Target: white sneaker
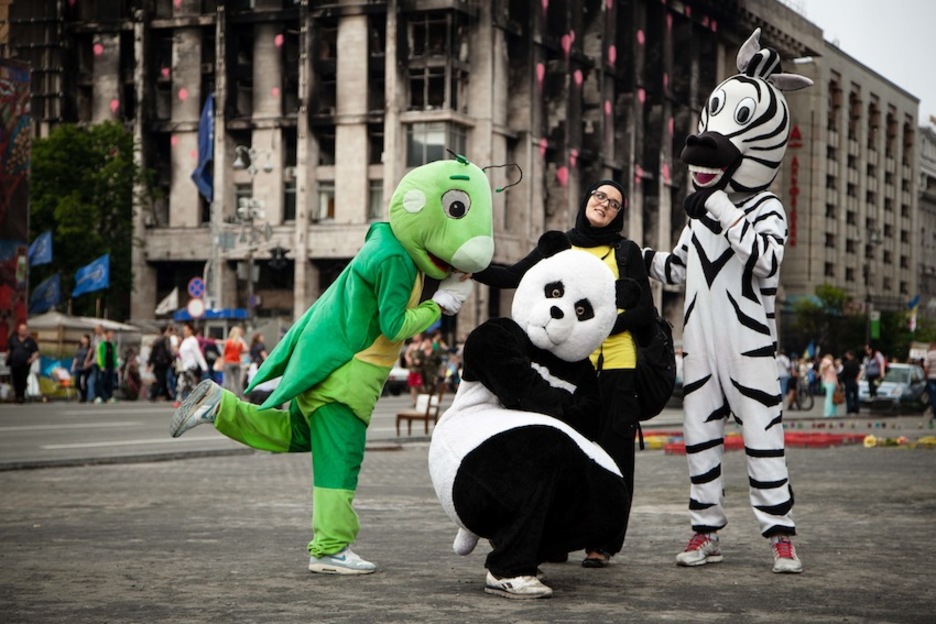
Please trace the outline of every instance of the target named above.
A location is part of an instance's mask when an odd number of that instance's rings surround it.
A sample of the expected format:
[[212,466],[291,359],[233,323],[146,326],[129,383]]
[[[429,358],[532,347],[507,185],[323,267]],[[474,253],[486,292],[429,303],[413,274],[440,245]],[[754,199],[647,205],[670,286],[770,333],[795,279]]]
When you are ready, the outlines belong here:
[[802,564],[796,554],[795,549],[788,535],[775,536],[771,538],[771,545],[774,558],[774,564],[772,570],[775,573],[791,573],[796,574],[802,572],[803,568]]
[[308,569],[313,572],[328,574],[342,574],[346,575],[357,574],[369,574],[375,572],[377,567],[374,563],[364,560],[352,551],[350,547],[346,547],[335,554],[318,557],[310,556]]
[[200,382],[175,411],[170,424],[170,433],[172,437],[178,437],[190,429],[200,424],[213,423],[217,414],[223,394],[222,388],[210,380]]
[[717,534],[713,533],[696,533],[690,540],[685,550],[676,556],[676,561],[677,565],[691,567],[704,565],[708,563],[717,563],[722,561],[723,557],[720,552],[719,547],[719,538]]
[[484,592],[497,595],[510,599],[531,599],[548,598],[552,596],[553,591],[534,576],[522,576],[499,579],[488,570]]

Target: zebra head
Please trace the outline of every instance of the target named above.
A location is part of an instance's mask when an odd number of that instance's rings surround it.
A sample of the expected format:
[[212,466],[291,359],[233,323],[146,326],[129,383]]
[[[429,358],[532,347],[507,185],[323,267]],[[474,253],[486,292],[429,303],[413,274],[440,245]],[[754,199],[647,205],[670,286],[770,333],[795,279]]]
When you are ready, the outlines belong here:
[[772,48],[759,48],[760,29],[757,29],[741,48],[736,59],[740,73],[727,79],[714,89],[700,115],[698,134],[689,136],[681,155],[682,160],[687,163],[695,190],[717,188],[733,193],[753,193],[767,188],[776,176],[785,151],[790,129],[790,110],[780,90],[791,90],[810,86],[813,82],[806,77],[781,73],[779,54]]

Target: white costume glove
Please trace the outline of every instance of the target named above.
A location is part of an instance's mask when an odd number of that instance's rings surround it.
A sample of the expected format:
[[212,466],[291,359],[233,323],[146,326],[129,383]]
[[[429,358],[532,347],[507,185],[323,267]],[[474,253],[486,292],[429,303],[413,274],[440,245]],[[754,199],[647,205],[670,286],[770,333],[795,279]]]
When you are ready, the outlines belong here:
[[435,293],[432,298],[440,307],[443,313],[450,316],[457,314],[460,310],[461,306],[471,293],[473,286],[471,279],[462,279],[463,273],[458,273],[454,272],[441,281],[438,289]]
[[725,228],[731,227],[744,216],[744,212],[738,209],[723,190],[718,190],[711,194],[705,202],[705,207],[711,215],[717,219],[722,225]]

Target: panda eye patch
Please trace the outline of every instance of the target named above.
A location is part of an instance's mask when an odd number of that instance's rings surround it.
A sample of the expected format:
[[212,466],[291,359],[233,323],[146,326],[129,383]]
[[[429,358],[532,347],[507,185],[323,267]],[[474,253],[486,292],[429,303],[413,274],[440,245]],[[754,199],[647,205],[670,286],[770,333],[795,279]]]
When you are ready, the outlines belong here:
[[575,311],[577,319],[580,321],[588,320],[595,317],[593,306],[588,299],[581,299],[575,303]]
[[544,290],[545,297],[549,299],[556,299],[564,297],[564,284],[560,281],[555,282],[552,282],[545,285]]

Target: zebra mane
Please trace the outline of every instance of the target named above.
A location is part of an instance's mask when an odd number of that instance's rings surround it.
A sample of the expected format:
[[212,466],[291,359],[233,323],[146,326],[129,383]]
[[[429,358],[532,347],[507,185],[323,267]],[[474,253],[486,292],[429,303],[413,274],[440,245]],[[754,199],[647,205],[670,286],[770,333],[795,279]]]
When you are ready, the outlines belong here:
[[760,48],[759,38],[762,30],[758,27],[750,37],[741,47],[737,56],[737,66],[739,71],[750,77],[758,77],[770,83],[778,89],[785,91],[804,88],[812,85],[814,81],[804,76],[782,72],[779,52],[772,48]]

